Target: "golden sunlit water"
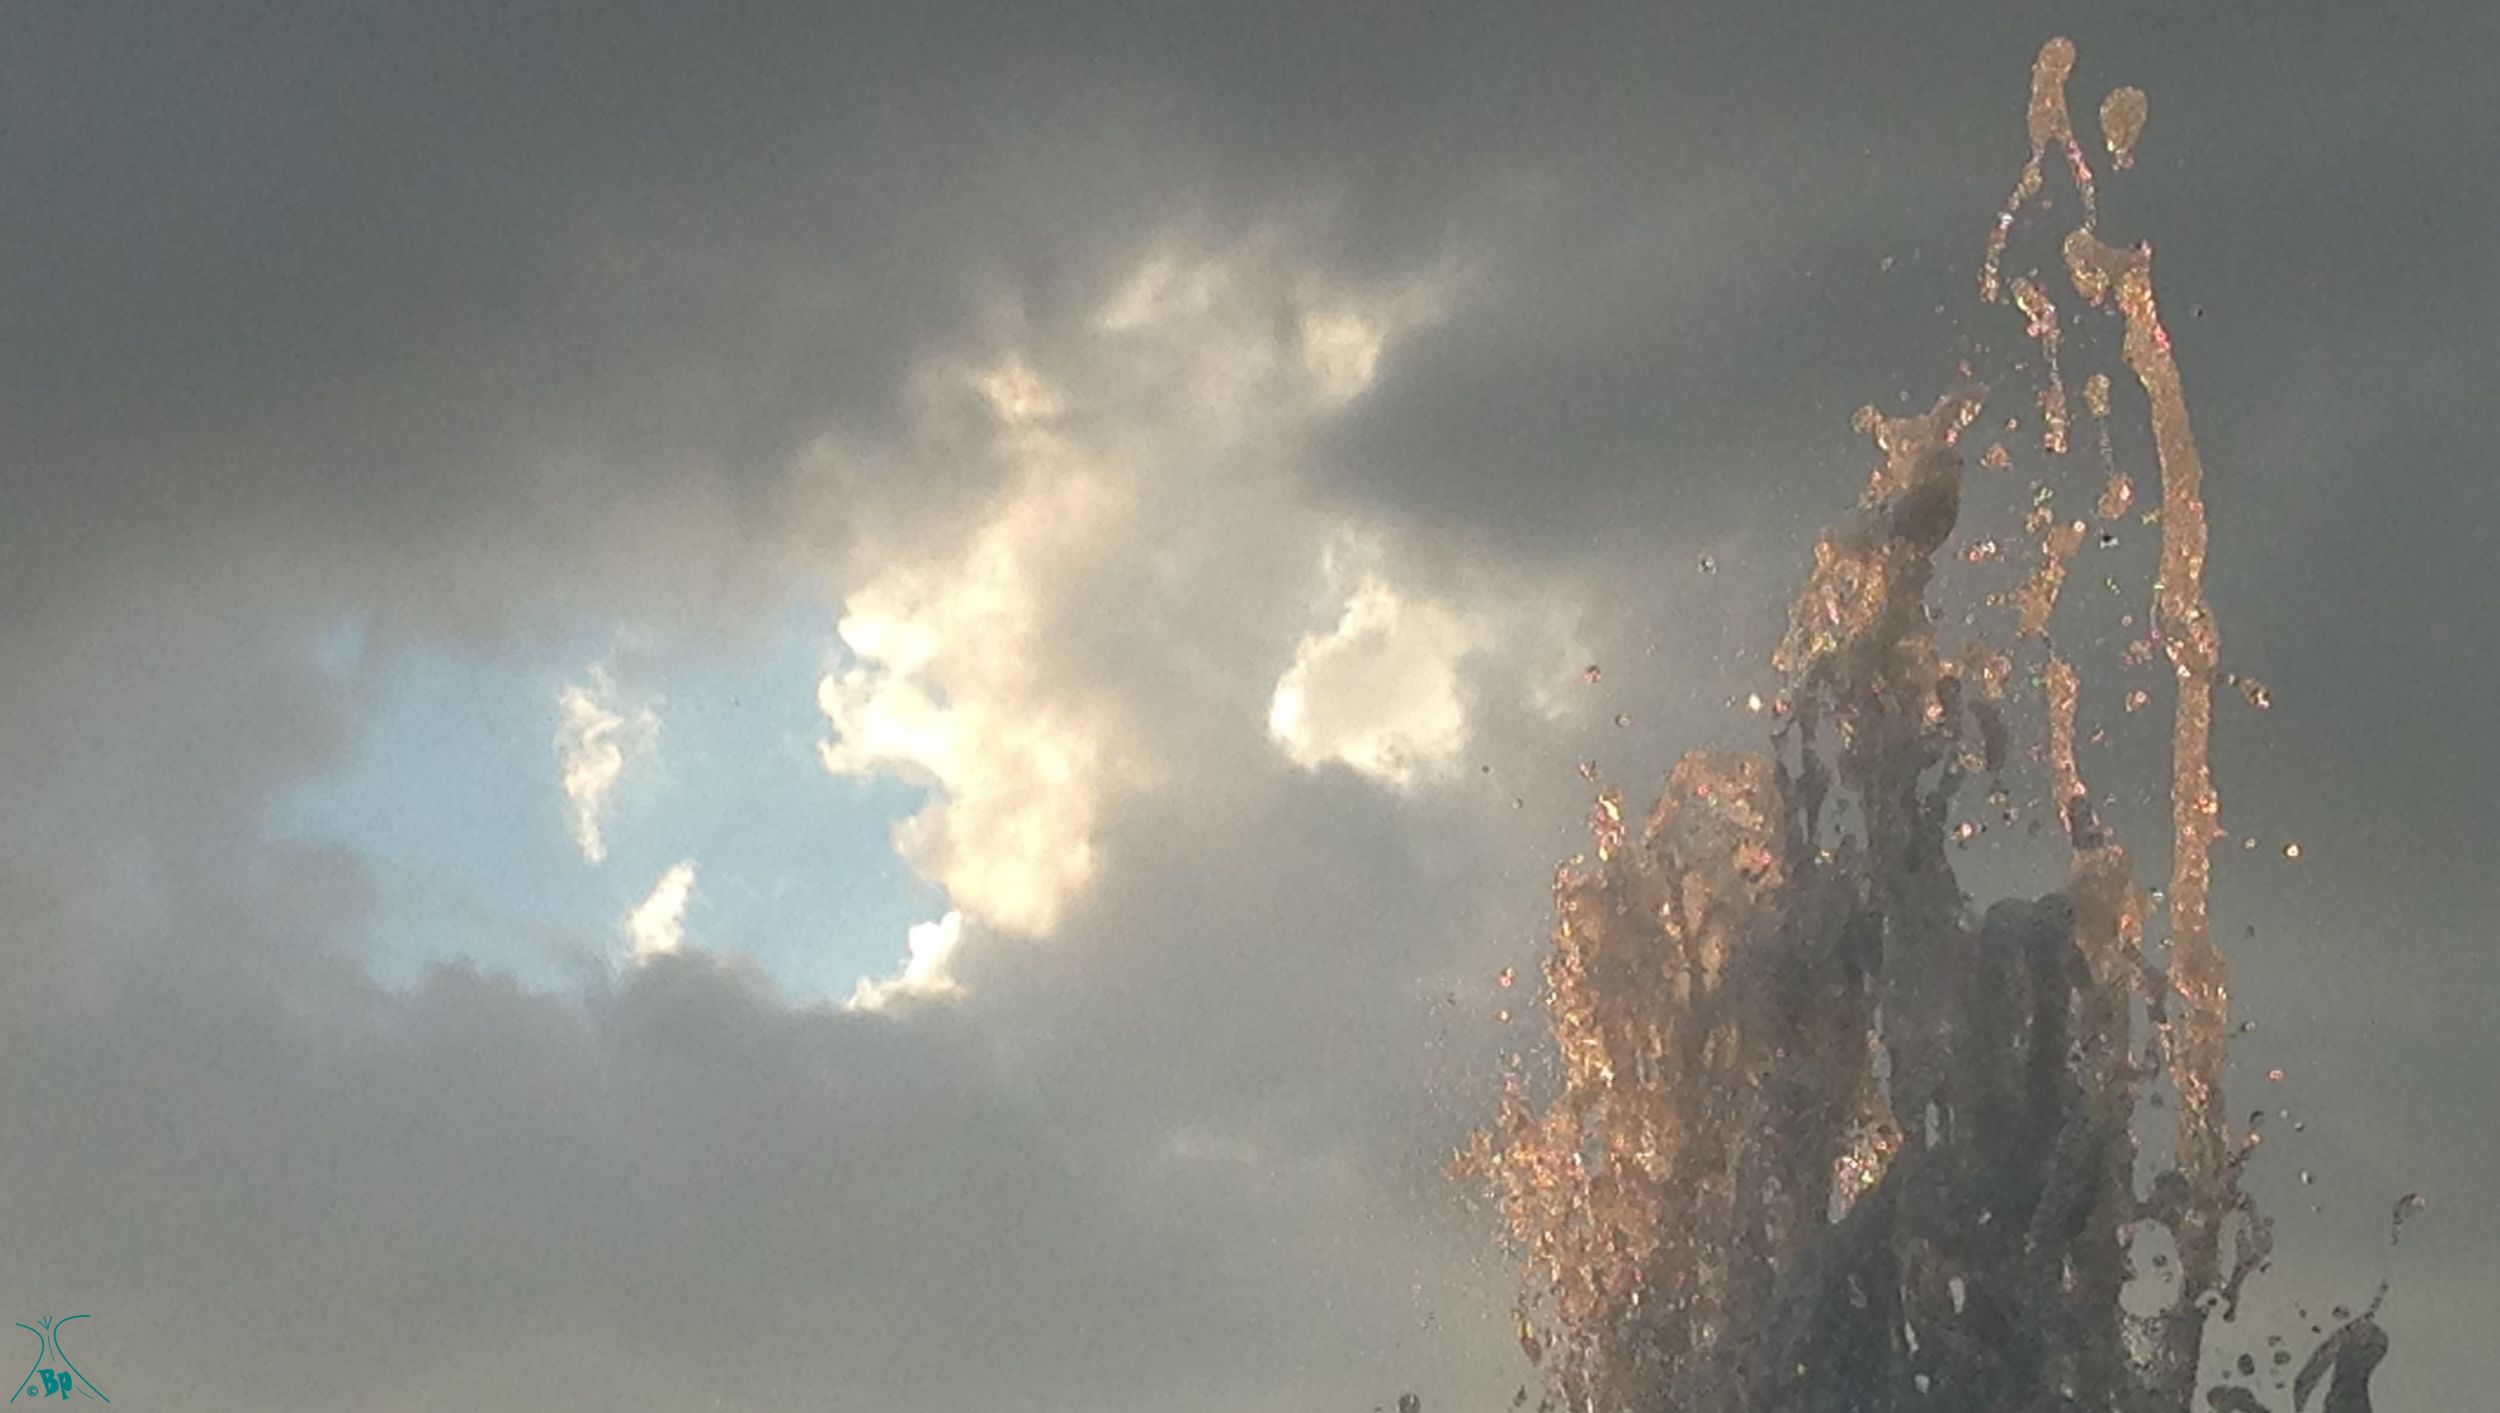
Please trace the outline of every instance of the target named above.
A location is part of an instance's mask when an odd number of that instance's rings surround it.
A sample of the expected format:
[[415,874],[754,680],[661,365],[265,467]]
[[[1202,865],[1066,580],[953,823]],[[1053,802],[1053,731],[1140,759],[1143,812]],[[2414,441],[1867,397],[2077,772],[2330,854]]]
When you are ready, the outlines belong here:
[[[2077,307],[2116,319],[2120,361],[2143,396],[2158,484],[2159,562],[2130,662],[2170,664],[2170,877],[2157,893],[2141,886],[2114,824],[2095,811],[2076,743],[2084,671],[2054,644],[2052,621],[2090,527],[2039,485],[2023,526],[2028,578],[1993,601],[2010,611],[2012,643],[1939,645],[1932,588],[1964,507],[1963,441],[1991,394],[1971,378],[1914,415],[1858,414],[1879,459],[1854,514],[1821,537],[1772,664],[1785,680],[1768,753],[1687,753],[1636,828],[1619,788],[1602,789],[1591,818],[1595,857],[1558,870],[1546,999],[1559,1073],[1542,1108],[1516,1055],[1497,1119],[1453,1164],[1454,1177],[1491,1186],[1525,1268],[1516,1334],[1550,1381],[1544,1407],[1577,1410],[2105,1410],[2274,1409],[2270,1399],[2359,1413],[2387,1341],[2369,1308],[2329,1335],[2293,1381],[2206,1369],[2206,1333],[2271,1257],[2271,1231],[2238,1182],[2256,1133],[2234,1134],[2220,1090],[2230,1026],[2228,968],[2211,920],[2211,849],[2221,830],[2209,756],[2221,640],[2205,587],[2208,524],[2186,397],[2155,297],[2151,246],[2105,242],[2093,173],[2066,104],[2076,49],[2061,37],[2039,51],[2026,115],[2029,156],[1984,246],[1981,299],[2020,313],[2042,455],[2063,461],[2071,439],[2064,315],[2039,271],[2005,277],[2007,252],[2028,220],[2048,219],[2045,160],[2062,152],[2081,217],[2059,247]],[[1970,913],[1949,858],[1983,824],[1952,819],[1961,785],[1981,773],[2004,823],[2015,652],[2036,654],[2037,760],[2068,855],[2063,887]],[[2092,507],[2111,546],[2138,494],[2113,448],[2113,379],[2095,370],[2080,385],[2099,455]],[[2121,87],[2097,111],[2114,169],[2130,168],[2147,119],[2145,94]],[[2165,1080],[2175,1112],[2166,1155],[2140,1155],[2136,1119]],[[1991,564],[2014,546],[1986,538],[1956,557]],[[2012,464],[2001,441],[1980,457],[1984,475]],[[2264,687],[2236,674],[2223,678],[2262,708]],[[2167,915],[2158,964],[2146,946],[2155,916]]]

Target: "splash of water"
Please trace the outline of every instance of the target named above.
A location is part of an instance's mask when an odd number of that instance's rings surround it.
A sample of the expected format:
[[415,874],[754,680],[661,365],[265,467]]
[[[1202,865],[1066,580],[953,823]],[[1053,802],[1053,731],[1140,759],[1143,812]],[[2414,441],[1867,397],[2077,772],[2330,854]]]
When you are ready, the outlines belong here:
[[[1982,299],[2017,306],[2042,354],[2042,451],[2066,455],[2070,424],[2056,303],[2040,281],[2000,273],[2011,239],[2060,151],[2083,213],[2061,250],[2075,296],[2119,320],[2121,361],[2146,398],[2159,478],[2161,550],[2150,632],[2172,667],[2170,878],[2148,894],[2113,826],[2096,817],[2075,748],[2081,669],[2050,648],[2040,671],[2044,762],[2070,854],[2064,888],[1969,915],[1948,858],[1949,811],[1966,776],[2006,768],[2009,655],[1973,642],[1950,653],[1937,642],[1928,594],[1962,509],[1962,441],[1989,395],[1972,382],[1913,416],[1858,415],[1881,460],[1851,518],[1822,536],[1773,663],[1787,681],[1769,754],[1688,753],[1635,835],[1619,789],[1603,789],[1591,817],[1596,863],[1556,872],[1553,951],[1544,968],[1560,1092],[1540,1111],[1515,1058],[1497,1121],[1452,1164],[1454,1177],[1491,1184],[1527,1268],[1517,1336],[1552,1383],[1546,1406],[1579,1410],[2188,1410],[2195,1405],[2209,1320],[2236,1312],[2244,1282],[2270,1259],[2270,1230],[2237,1181],[2256,1134],[2235,1141],[2220,1089],[2229,1024],[2227,962],[2211,931],[2211,847],[2220,830],[2209,746],[2220,637],[2204,587],[2208,531],[2185,393],[2155,298],[2150,248],[2103,241],[2093,174],[2066,107],[2075,46],[2055,38],[2037,56],[2028,115],[2030,155],[1984,248]],[[2366,1410],[2368,1376],[2387,1349],[2375,1302],[2322,1343],[2292,1389],[2300,1406],[2323,1381],[2332,1413]],[[2026,526],[2040,558],[2012,603],[2018,640],[2042,644],[2087,523],[2056,518],[2044,492]],[[2111,379],[2096,372],[2082,385],[2106,480],[2094,508],[2106,527],[2124,517],[2136,493],[2110,449]],[[2156,1078],[2177,1095],[2168,1159],[2139,1190],[2135,1118]],[[2142,91],[2120,88],[2099,109],[2114,166],[2128,167],[2147,118]],[[2175,1279],[2151,1312],[2129,1310],[2135,1250],[2175,1250]],[[2205,1391],[2211,1407],[2264,1410],[2254,1391],[2227,1379]],[[2144,930],[2158,904],[2168,907],[2166,968],[2148,958]]]

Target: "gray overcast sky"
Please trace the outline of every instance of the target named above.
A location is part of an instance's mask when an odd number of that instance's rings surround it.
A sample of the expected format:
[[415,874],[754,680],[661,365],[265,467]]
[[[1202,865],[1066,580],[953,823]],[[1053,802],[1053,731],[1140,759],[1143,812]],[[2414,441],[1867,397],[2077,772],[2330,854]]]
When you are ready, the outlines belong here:
[[[0,1290],[9,1319],[92,1313],[69,1351],[118,1404],[161,1409],[752,1408],[1239,1410],[1490,1407],[1529,1377],[1504,1329],[1511,1270],[1438,1167],[1496,1098],[1498,969],[1535,963],[1553,865],[1574,850],[1589,757],[1643,801],[1681,748],[1758,740],[1745,712],[1818,527],[1846,509],[1869,463],[1850,411],[1932,398],[1963,356],[2014,352],[2019,327],[1972,297],[1983,234],[2021,160],[2029,59],[2051,33],[2078,41],[2077,116],[2119,83],[2152,95],[2138,170],[2102,177],[2108,230],[2149,236],[2207,464],[2225,655],[2276,700],[2220,723],[2225,824],[2265,847],[2225,861],[2219,916],[2247,1017],[2235,1104],[2295,1109],[2250,1180],[2283,1225],[2274,1299],[2360,1302],[2391,1271],[2383,1408],[2472,1407],[2500,1373],[2492,868],[2495,432],[2500,10],[2481,5],[1237,6],[593,4],[20,4],[0,32]],[[803,1002],[649,879],[652,906],[563,987],[460,966],[385,987],[377,859],[272,827],[279,800],[356,759],[409,653],[523,664],[584,622],[642,644],[737,639],[798,605],[821,611],[830,774],[930,789],[892,846],[953,912],[852,1007]],[[591,811],[646,770],[630,703],[589,692],[569,757]],[[2132,801],[2160,775],[2112,648],[2081,654],[2117,744],[2086,771]],[[2037,458],[1974,491],[1973,524],[2012,524]],[[2432,1203],[2390,1257],[2385,1213],[2409,1190]]]

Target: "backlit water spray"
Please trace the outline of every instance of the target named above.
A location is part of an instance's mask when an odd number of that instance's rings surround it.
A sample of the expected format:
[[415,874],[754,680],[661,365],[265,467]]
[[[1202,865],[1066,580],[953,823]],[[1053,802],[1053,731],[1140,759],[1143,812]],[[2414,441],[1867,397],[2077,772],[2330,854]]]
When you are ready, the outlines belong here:
[[[1550,1381],[1545,1408],[1720,1413],[2030,1413],[2034,1410],[2368,1409],[2367,1378],[2388,1347],[2370,1308],[2330,1334],[2286,1386],[2205,1369],[2208,1326],[2237,1315],[2245,1282],[2270,1260],[2271,1230],[2238,1181],[2258,1133],[2234,1129],[2220,1092],[2230,1026],[2227,961],[2214,936],[2209,892],[2220,805],[2208,761],[2218,679],[2265,705],[2255,680],[2219,676],[2221,639],[2207,595],[2203,478],[2180,376],[2155,296],[2150,246],[2105,239],[2091,160],[2068,115],[2074,45],[2056,38],[2037,57],[2028,112],[2029,157],[1986,241],[1979,295],[2020,317],[2041,455],[2065,466],[2076,437],[2058,284],[2115,327],[2122,376],[2142,393],[2158,480],[2160,554],[2136,657],[2170,666],[2169,879],[2148,891],[2112,822],[2096,814],[2075,741],[2083,670],[2051,644],[2050,625],[2088,520],[2059,514],[2044,482],[2023,525],[2034,567],[2004,596],[2012,642],[1941,644],[1930,591],[1962,511],[1964,448],[1991,395],[1972,375],[1915,415],[1858,414],[1880,460],[1853,516],[1822,536],[1773,664],[1785,680],[1768,753],[1685,755],[1644,818],[1608,787],[1592,813],[1593,852],[1557,871],[1553,950],[1544,967],[1559,1091],[1540,1109],[1515,1058],[1498,1120],[1452,1166],[1455,1177],[1492,1187],[1526,1269],[1516,1333]],[[1981,774],[2008,823],[2003,776],[2017,748],[2046,769],[2049,814],[2067,843],[2064,886],[1971,911],[1949,859],[1974,825],[1952,821],[1964,783]],[[2107,543],[2137,498],[2112,449],[2112,375],[2094,371],[2079,386],[2101,474],[2090,504]],[[2098,110],[2111,167],[2128,169],[2148,111],[2141,91],[2120,88]],[[2061,278],[2005,273],[2008,250],[2033,222],[2064,220]],[[2036,689],[2038,723],[2015,742],[2016,674]],[[2146,1141],[2138,1118],[2166,1101],[2169,1132]],[[2061,164],[2074,209],[2042,194]],[[2000,441],[1981,465],[2010,464]]]

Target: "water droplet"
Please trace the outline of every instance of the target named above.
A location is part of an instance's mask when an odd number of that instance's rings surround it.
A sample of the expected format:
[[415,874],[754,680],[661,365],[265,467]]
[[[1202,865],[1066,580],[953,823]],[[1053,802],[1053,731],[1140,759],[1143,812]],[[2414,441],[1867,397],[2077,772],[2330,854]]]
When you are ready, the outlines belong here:
[[2133,164],[2135,148],[2145,126],[2148,113],[2148,100],[2142,89],[2132,86],[2125,86],[2112,91],[2104,100],[2098,113],[2105,143],[2115,170],[2128,170]]
[[1763,710],[1763,700],[1759,693],[1750,693],[1746,699],[1747,711],[1758,714]]
[[1584,683],[1592,685],[1599,683],[1602,677],[1602,672],[1599,664],[1591,663],[1583,669],[1582,676]]
[[1717,565],[1713,557],[1707,554],[1700,556],[1698,563],[1699,572],[1706,574],[1714,574],[1717,569]]
[[2312,1172],[2304,1169],[2300,1172],[2299,1177],[2300,1181],[2304,1186],[2314,1184],[2314,1176]]
[[2301,857],[2301,847],[2297,842],[2285,844],[2283,852],[2286,859],[2297,859]]
[[1498,1023],[1507,1024],[1511,1021],[1511,1012],[1507,1009],[1496,1010],[1495,1017]]
[[2279,1084],[2284,1082],[2286,1075],[2284,1069],[2276,1067],[2269,1070],[2267,1076],[2269,1082]]
[[2390,1245],[2400,1242],[2402,1229],[2409,1216],[2426,1209],[2428,1200],[2419,1192],[2407,1194],[2398,1200],[2393,1209],[2390,1230]]
[[1511,803],[1511,808],[1518,810],[1524,808],[1524,799],[1519,797],[1514,797]]
[[1632,724],[1628,713],[1618,713],[1614,718],[1614,725],[1619,728],[1627,728]]
[[1497,985],[1506,989],[1514,986],[1516,979],[1516,967],[1505,967],[1499,974],[1497,978]]

